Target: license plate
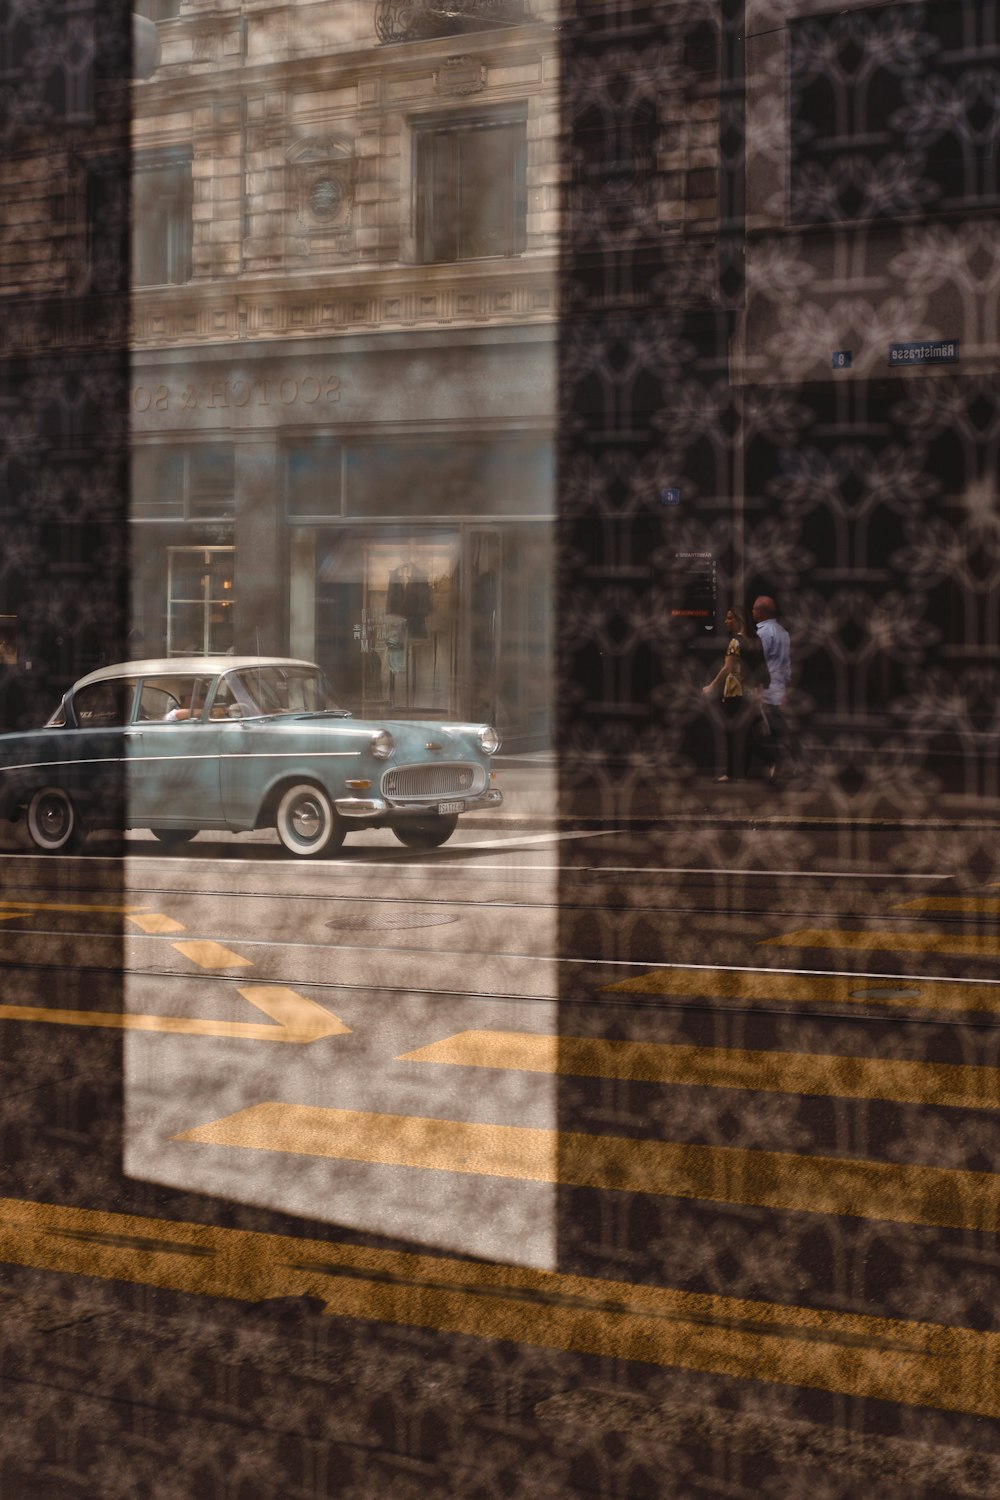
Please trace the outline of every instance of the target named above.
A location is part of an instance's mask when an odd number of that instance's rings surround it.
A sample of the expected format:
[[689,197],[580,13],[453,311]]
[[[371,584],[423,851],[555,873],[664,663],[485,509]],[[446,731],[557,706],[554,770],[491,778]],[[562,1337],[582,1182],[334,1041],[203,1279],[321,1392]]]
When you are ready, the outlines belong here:
[[438,813],[443,815],[460,814],[464,809],[464,802],[460,801],[447,801],[438,804]]

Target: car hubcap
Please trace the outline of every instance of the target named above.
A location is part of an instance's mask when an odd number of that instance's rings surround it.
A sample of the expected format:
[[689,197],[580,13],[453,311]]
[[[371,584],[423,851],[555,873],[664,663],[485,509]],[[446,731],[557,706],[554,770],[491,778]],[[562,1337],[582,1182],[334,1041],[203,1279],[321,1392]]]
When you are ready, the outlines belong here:
[[39,811],[38,823],[41,830],[46,837],[53,840],[60,838],[64,833],[68,825],[67,809],[63,803],[57,799],[46,799]]
[[306,842],[314,840],[318,835],[322,826],[322,816],[319,808],[315,801],[309,799],[297,803],[293,809],[291,818],[292,826],[298,838]]

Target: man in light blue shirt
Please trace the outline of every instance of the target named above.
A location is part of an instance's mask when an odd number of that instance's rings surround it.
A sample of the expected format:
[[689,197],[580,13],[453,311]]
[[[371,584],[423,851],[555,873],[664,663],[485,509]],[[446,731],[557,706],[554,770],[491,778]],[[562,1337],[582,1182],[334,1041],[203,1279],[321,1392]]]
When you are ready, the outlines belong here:
[[752,606],[752,615],[756,625],[770,679],[769,686],[763,690],[762,697],[767,728],[759,738],[751,734],[751,755],[758,753],[768,766],[768,776],[771,783],[776,779],[778,758],[785,748],[785,725],[783,711],[791,676],[790,635],[776,618],[777,609],[774,599],[768,596],[758,596]]

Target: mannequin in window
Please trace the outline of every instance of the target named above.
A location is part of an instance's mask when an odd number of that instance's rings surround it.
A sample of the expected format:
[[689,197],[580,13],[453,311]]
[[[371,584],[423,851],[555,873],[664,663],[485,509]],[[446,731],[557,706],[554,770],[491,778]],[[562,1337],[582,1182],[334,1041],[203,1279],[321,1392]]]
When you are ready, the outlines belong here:
[[432,591],[426,575],[408,561],[390,574],[386,608],[387,615],[401,616],[406,620],[408,637],[412,639],[425,639],[428,633],[426,621],[433,608]]

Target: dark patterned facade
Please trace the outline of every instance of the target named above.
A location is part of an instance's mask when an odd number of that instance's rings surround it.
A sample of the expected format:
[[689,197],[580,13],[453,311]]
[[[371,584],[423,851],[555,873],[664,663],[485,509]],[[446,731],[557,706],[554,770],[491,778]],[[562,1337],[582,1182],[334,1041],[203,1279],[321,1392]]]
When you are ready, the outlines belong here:
[[[561,29],[564,251],[560,269],[556,711],[563,812],[635,822],[633,865],[704,871],[714,902],[732,918],[706,949],[682,915],[691,884],[623,884],[618,904],[594,915],[568,872],[561,883],[560,955],[625,961],[655,923],[672,963],[739,965],[743,917],[794,902],[794,880],[759,886],[760,827],[737,789],[726,820],[707,815],[699,781],[712,770],[723,732],[700,694],[719,652],[725,605],[773,592],[793,633],[797,685],[788,713],[796,771],[768,852],[808,870],[818,818],[837,830],[837,856],[910,872],[947,868],[979,892],[994,873],[1000,647],[998,597],[995,151],[995,6],[975,0],[825,12],[809,4],[581,3]],[[4,1266],[0,1368],[7,1405],[0,1454],[0,1499],[245,1500],[444,1496],[475,1500],[852,1498],[864,1489],[888,1500],[989,1500],[1000,1488],[999,1419],[947,1409],[947,1391],[909,1405],[777,1377],[770,1363],[728,1374],[548,1348],[541,1301],[537,1345],[324,1315],[306,1298],[252,1304]],[[79,228],[88,167],[100,166],[101,239],[74,248],[77,278],[4,299],[0,341],[3,614],[18,618],[2,701],[7,726],[35,718],[72,676],[127,649],[129,400],[124,254],[129,198],[128,15],[11,4],[0,33],[6,183],[47,164],[37,217],[0,230],[6,266],[46,260],[46,244]],[[960,1192],[935,1223],[894,1219],[878,1195],[842,1214],[758,1206],[732,1181],[729,1196],[559,1189],[559,1270],[576,1276],[808,1310],[997,1333],[997,1235]],[[559,1125],[566,1132],[821,1160],[994,1174],[1000,1142],[991,1109],[772,1089],[731,1089],[603,1079],[559,1080]],[[136,1183],[122,1174],[122,1053],[101,1031],[57,1045],[30,1035],[3,1053],[3,1195],[300,1236],[325,1227]],[[560,1002],[561,1034],[763,1054],[996,1067],[996,1029],[981,1013],[922,1016],[901,1001],[806,1008],[793,1001],[612,996],[585,1008],[568,982]],[[959,365],[892,368],[891,345],[957,344]],[[976,798],[983,814],[958,830],[930,817],[953,796]],[[817,886],[809,920],[836,923],[832,898]],[[30,999],[32,975],[22,973],[5,1000]],[[86,973],[70,1002],[90,1003]]]

